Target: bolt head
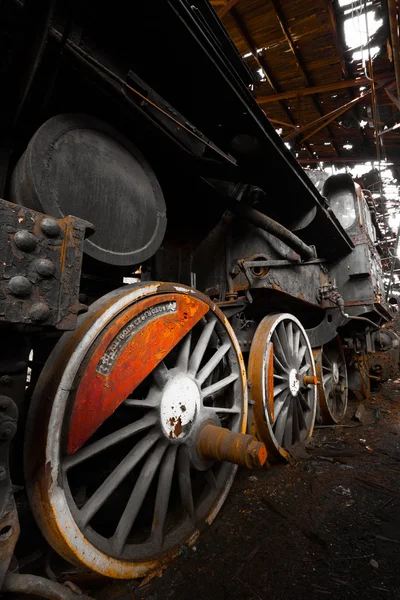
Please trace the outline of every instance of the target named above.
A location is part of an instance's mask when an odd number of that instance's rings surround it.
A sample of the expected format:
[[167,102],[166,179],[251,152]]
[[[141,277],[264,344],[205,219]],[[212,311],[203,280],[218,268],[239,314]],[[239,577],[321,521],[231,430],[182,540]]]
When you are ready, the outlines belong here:
[[0,427],[0,439],[5,440],[7,440],[13,437],[16,431],[17,427],[15,422],[9,421],[8,422],[4,422]]
[[55,272],[55,266],[53,262],[49,259],[43,259],[36,260],[33,266],[34,270],[40,275],[45,278],[48,278],[54,276]]
[[31,309],[29,313],[30,319],[36,322],[44,322],[49,318],[50,314],[50,310],[47,304],[43,302],[39,302],[34,304]]
[[0,397],[0,408],[3,409],[7,409],[10,404],[10,399],[6,397]]
[[15,245],[21,250],[26,252],[30,252],[35,249],[37,244],[37,240],[35,236],[31,233],[25,230],[20,230],[15,233],[14,240]]
[[41,226],[42,231],[49,237],[56,237],[60,235],[61,228],[57,221],[55,219],[47,217],[48,218],[43,219]]
[[15,276],[10,279],[8,286],[9,291],[16,297],[25,297],[30,294],[32,289],[32,285],[30,281],[24,276]]

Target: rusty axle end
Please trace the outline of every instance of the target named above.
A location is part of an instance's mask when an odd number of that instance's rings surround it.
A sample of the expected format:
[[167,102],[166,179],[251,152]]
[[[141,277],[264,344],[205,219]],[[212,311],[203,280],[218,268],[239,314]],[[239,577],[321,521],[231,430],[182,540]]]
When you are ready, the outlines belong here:
[[305,375],[303,378],[303,381],[305,385],[316,385],[318,384],[318,380],[317,376],[309,376]]
[[251,468],[262,467],[266,461],[267,457],[267,451],[265,445],[261,442],[257,441],[253,436],[230,431],[221,427],[210,424],[206,424],[201,430],[198,436],[197,445],[198,452],[203,459],[226,461]]

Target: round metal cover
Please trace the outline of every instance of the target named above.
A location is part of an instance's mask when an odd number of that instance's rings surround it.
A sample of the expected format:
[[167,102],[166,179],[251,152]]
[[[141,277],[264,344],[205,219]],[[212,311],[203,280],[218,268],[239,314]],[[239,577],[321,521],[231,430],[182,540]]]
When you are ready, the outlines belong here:
[[85,254],[103,263],[123,267],[138,265],[153,255],[161,244],[166,229],[166,207],[160,186],[150,166],[142,155],[131,142],[107,124],[86,115],[64,114],[51,118],[37,130],[13,173],[11,192],[12,201],[58,218],[68,215],[79,217],[93,223],[96,232],[85,242]]

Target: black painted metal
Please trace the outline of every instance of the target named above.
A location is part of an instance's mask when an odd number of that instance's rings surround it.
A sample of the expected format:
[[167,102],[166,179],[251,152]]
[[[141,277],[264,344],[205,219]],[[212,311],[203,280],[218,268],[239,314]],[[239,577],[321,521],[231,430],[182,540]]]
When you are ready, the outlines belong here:
[[139,265],[155,253],[163,238],[166,226],[166,212],[164,199],[160,187],[152,169],[140,152],[122,135],[101,121],[82,115],[63,114],[55,117],[44,123],[31,140],[13,175],[10,199],[17,203],[51,215],[58,218],[71,214],[94,223],[95,233],[85,244],[85,253],[103,263],[123,267]]

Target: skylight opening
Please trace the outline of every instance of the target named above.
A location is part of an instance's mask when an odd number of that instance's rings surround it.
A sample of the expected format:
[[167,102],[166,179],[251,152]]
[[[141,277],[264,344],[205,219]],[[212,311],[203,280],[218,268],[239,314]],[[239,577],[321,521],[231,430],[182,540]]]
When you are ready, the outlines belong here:
[[365,49],[361,51],[357,51],[352,54],[353,61],[354,60],[363,60],[361,59],[368,60],[369,58],[369,54],[371,55],[371,59],[372,59],[379,53],[380,49],[379,47],[375,46],[369,48],[369,50]]
[[[366,13],[364,12],[360,14],[352,16],[344,21],[344,25],[345,39],[346,43],[349,48],[357,48],[361,46],[366,46],[370,39],[383,24],[383,19],[376,20],[376,13],[373,9]],[[367,22],[366,24],[365,13],[367,17]]]

